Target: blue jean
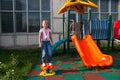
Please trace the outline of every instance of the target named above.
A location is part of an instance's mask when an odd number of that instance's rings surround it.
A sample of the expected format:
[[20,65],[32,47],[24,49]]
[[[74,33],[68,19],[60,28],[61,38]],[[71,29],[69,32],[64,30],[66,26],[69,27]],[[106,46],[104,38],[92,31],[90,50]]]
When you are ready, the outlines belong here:
[[48,63],[50,63],[52,58],[52,47],[50,41],[42,41],[42,60],[41,58],[42,63],[45,63],[46,61],[46,57],[47,55],[47,59]]

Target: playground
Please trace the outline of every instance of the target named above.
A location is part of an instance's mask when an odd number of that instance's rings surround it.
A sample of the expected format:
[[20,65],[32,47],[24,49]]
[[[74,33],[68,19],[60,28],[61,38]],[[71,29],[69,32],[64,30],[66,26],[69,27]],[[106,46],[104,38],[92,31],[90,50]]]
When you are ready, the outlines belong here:
[[[54,70],[56,74],[53,76],[45,76],[47,77],[40,76],[40,73],[42,70],[40,67],[41,62],[39,61],[35,64],[31,71],[29,72],[28,77],[26,80],[119,80],[120,78],[120,54],[119,50],[115,50],[109,51],[109,55],[111,55],[112,56],[114,61],[112,65],[113,66],[103,67],[105,68],[95,67],[90,69],[86,68],[86,67],[83,63],[81,58],[79,56],[76,50],[74,49],[70,49],[70,52],[72,53],[68,54],[63,53],[61,54],[56,52],[55,54],[57,54],[53,57],[53,61],[52,62],[54,65],[53,72]],[[105,53],[108,53],[107,48],[105,48],[101,50]],[[107,50],[104,50],[105,49]]]
[[[119,80],[120,78],[120,73],[119,68],[120,64],[119,61],[120,55],[119,57],[119,52],[116,52],[117,56],[113,55],[112,51],[111,52],[107,52],[101,51],[100,46],[100,41],[102,40],[106,40],[107,42],[107,51],[110,51],[110,45],[113,45],[112,46],[112,50],[114,48],[114,39],[119,39],[119,21],[117,21],[114,23],[112,23],[112,19],[111,14],[108,19],[104,20],[97,19],[95,20],[91,19],[91,16],[88,21],[83,21],[82,16],[83,16],[85,12],[85,8],[89,7],[92,8],[98,8],[98,6],[92,2],[88,0],[87,1],[77,0],[67,0],[67,2],[59,9],[58,14],[62,14],[63,13],[63,39],[60,40],[53,45],[52,50],[54,54],[55,49],[62,44],[63,44],[63,51],[62,55],[58,55],[58,56],[54,58],[53,62],[51,62],[55,65],[49,66],[46,62],[46,66],[42,66],[40,65],[42,64],[38,63],[29,74],[32,77],[30,77],[26,80],[37,80],[35,79],[42,80],[87,80]],[[70,11],[73,10],[78,13],[81,14],[81,19],[79,24],[74,22],[70,20]],[[68,15],[67,24],[65,21],[65,15],[64,13],[67,12],[68,10]],[[71,41],[74,45],[74,48],[71,48],[70,46]],[[112,24],[114,24],[114,27],[112,27]],[[91,15],[91,10],[89,14]],[[112,44],[111,43],[111,39],[112,40]],[[66,45],[65,43],[67,43],[67,47]],[[96,43],[95,41],[96,39]]]

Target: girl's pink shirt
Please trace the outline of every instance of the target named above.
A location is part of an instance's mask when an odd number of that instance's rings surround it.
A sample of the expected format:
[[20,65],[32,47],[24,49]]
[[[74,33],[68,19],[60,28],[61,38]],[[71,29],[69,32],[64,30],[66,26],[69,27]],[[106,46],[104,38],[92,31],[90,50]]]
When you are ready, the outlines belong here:
[[42,28],[42,30],[41,28],[39,32],[42,33],[42,41],[50,41],[50,34],[51,30],[49,28],[47,29]]

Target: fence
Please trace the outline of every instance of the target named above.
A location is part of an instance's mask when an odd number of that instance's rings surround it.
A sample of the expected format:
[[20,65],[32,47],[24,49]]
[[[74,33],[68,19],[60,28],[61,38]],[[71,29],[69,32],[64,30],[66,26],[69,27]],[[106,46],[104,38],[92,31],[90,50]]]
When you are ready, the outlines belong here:
[[[91,31],[90,33],[91,33],[93,39],[98,40],[107,40],[108,38],[109,28],[108,24],[108,20],[102,20],[96,19],[92,19],[91,22],[91,29],[88,25],[89,23],[90,22],[86,21],[84,27],[85,34],[89,34],[89,31]],[[89,30],[89,29],[90,29],[91,30]]]

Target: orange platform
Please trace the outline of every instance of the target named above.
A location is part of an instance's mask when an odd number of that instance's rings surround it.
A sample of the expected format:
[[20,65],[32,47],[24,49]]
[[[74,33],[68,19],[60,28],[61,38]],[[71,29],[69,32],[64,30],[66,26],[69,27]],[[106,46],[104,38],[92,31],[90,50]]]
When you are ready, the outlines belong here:
[[46,62],[46,66],[41,66],[43,65],[39,66],[42,67],[40,68],[44,70],[53,69],[54,66],[52,64],[51,66],[47,63]]
[[52,70],[54,66],[52,64],[51,66],[47,63],[46,62],[46,66],[41,66],[43,65],[40,66],[42,70],[40,73],[40,76],[51,76],[55,75],[55,72]]
[[77,35],[72,35],[71,39],[72,37],[72,42],[73,42],[77,50],[80,57],[81,57],[84,64],[87,68],[95,67],[99,66],[102,67],[107,66],[111,66],[113,62],[113,60],[112,56],[105,54],[102,53],[92,38],[91,35],[87,35],[86,34],[85,39],[81,40],[78,40],[76,36]]

